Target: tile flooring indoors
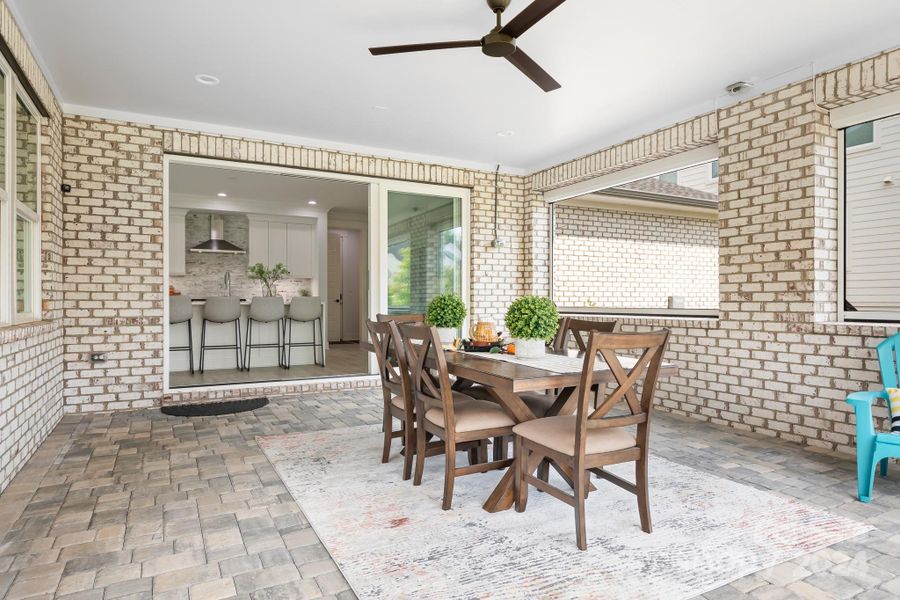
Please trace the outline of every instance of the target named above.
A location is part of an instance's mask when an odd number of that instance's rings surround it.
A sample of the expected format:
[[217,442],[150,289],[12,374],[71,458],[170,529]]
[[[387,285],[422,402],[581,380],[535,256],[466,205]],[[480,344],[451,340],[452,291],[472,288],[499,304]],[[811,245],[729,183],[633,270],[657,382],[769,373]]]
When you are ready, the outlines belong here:
[[[379,423],[381,411],[380,388],[279,399],[259,411],[229,416],[189,419],[168,417],[155,410],[67,416],[0,498],[0,596],[13,600],[22,598],[204,600],[224,598],[354,598],[352,592],[256,443],[255,436]],[[896,477],[878,481],[874,501],[868,506],[855,501],[855,468],[851,459],[660,413],[654,423],[653,450],[657,455],[721,476],[792,497],[872,524],[876,529],[864,535],[743,578],[704,596],[708,598],[775,598],[803,597],[880,599],[900,596],[900,486]]]
[[357,343],[351,344],[332,344],[326,352],[326,365],[295,365],[288,369],[277,367],[256,367],[251,363],[251,371],[242,371],[235,369],[223,369],[207,370],[201,374],[197,369],[193,375],[188,371],[170,372],[170,387],[175,388],[244,383],[253,383],[277,381],[288,381],[316,378],[367,374],[369,354]]

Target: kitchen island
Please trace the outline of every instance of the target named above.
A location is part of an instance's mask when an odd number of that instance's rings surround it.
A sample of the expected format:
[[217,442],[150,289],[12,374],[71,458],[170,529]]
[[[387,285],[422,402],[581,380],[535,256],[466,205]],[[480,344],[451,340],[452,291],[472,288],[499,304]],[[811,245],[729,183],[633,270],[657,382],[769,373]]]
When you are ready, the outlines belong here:
[[[192,298],[193,314],[190,324],[193,338],[193,346],[194,370],[199,369],[201,335],[203,318],[203,308],[206,302],[203,298]],[[236,350],[217,349],[205,351],[204,370],[209,371],[220,369],[237,369]],[[207,323],[206,340],[207,345],[233,345],[235,340],[234,324]],[[275,348],[253,348],[250,353],[250,368],[277,367],[279,363],[279,350]],[[253,323],[253,343],[275,343],[278,339],[278,323]],[[186,347],[188,343],[188,323],[180,323],[169,326],[169,347]],[[191,370],[187,351],[169,352],[169,371],[174,373]],[[290,352],[291,365],[313,365],[315,361],[312,347],[295,347]],[[313,341],[313,323],[303,323],[293,322],[293,342]],[[240,324],[241,339],[240,344],[242,348],[246,345],[247,324],[251,300],[242,298]]]

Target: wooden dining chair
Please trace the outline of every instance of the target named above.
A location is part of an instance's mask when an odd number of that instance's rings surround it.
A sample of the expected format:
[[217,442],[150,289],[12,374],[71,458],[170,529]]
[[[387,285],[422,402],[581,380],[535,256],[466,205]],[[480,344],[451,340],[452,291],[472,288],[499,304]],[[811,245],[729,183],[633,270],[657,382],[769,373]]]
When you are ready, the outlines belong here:
[[[404,458],[403,473],[403,480],[410,480],[412,468],[412,457],[415,446],[415,426],[414,405],[405,351],[397,325],[395,321],[375,322],[367,319],[366,324],[374,349],[381,379],[383,395],[383,442],[382,463],[388,462],[392,440],[399,437],[402,441]],[[394,418],[400,422],[400,430],[394,430]]]
[[[650,333],[608,333],[592,332],[586,345],[583,369],[577,394],[576,415],[550,417],[524,422],[515,426],[515,505],[518,512],[525,511],[529,484],[569,504],[575,508],[576,537],[578,549],[586,550],[585,505],[591,473],[637,495],[641,527],[647,534],[652,531],[648,492],[649,435],[655,388],[669,332],[663,330]],[[598,353],[603,357],[618,386],[595,410],[590,405],[590,389]],[[571,473],[574,493],[568,494],[531,474],[545,457],[553,461],[565,472]],[[604,470],[605,465],[635,461],[635,483],[629,482]],[[632,368],[625,369],[616,351],[642,352]],[[630,414],[609,415],[611,409],[623,400]],[[627,429],[636,425],[636,435]],[[640,397],[635,387],[640,380]]]
[[[582,353],[586,351],[589,336],[592,332],[607,333],[616,331],[618,323],[616,320],[610,321],[598,321],[561,317],[560,322],[560,327],[550,347],[553,351],[561,352],[567,349],[570,340],[574,340],[576,348]],[[523,401],[537,417],[544,417],[556,400],[559,390],[549,390],[545,392],[525,392],[520,395]],[[605,395],[606,383],[595,383],[591,389],[593,395],[594,407],[598,405],[599,399]]]
[[379,322],[393,322],[398,325],[421,325],[425,323],[425,316],[422,314],[407,314],[399,315],[377,314],[375,319]]
[[[429,433],[442,441],[445,460],[444,486],[442,508],[448,511],[451,507],[455,477],[506,468],[512,464],[512,459],[486,461],[487,440],[495,437],[511,435],[515,421],[496,403],[475,399],[451,388],[446,358],[435,327],[406,325],[401,328],[402,335],[410,368],[416,419],[416,454],[414,485],[421,485],[425,459],[430,453],[427,444]],[[482,451],[483,462],[475,462],[463,467],[456,466],[456,451],[476,443]]]

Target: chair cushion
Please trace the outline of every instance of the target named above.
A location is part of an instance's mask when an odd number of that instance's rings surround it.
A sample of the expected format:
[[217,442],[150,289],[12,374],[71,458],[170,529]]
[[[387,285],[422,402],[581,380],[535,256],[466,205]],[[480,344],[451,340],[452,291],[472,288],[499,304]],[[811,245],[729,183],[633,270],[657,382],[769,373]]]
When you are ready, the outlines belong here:
[[891,420],[891,433],[900,435],[900,389],[896,388],[885,388],[889,398],[888,404]]
[[[459,433],[513,426],[515,423],[497,403],[474,399],[458,392],[454,392],[454,403],[455,431]],[[425,414],[425,419],[444,428],[444,416],[442,408],[431,408]]]
[[392,405],[402,410],[406,409],[405,408],[404,403],[404,399],[400,396],[395,396],[397,395],[393,396],[392,395],[391,401]]
[[[576,417],[573,415],[542,418],[529,421],[517,425],[513,428],[514,433],[558,452],[571,456],[575,455],[575,437]],[[636,439],[633,434],[621,428],[588,430],[585,446],[585,453],[589,455],[615,451],[630,448],[636,446]]]

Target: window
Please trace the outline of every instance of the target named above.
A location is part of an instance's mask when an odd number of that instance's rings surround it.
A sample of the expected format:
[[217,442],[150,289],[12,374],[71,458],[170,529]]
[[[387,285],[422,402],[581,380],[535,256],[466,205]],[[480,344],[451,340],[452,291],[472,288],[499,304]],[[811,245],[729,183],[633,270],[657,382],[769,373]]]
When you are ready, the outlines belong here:
[[719,164],[718,160],[710,162],[710,179],[717,179],[719,176]]
[[870,144],[874,142],[874,121],[863,123],[846,128],[844,133],[845,147],[847,149],[866,144]]
[[[845,151],[853,147],[853,152],[844,152],[843,169],[843,214],[840,252],[843,262],[842,284],[843,296],[840,308],[845,320],[900,321],[900,280],[897,276],[897,266],[900,262],[900,114],[848,127],[841,132]],[[877,130],[878,144],[873,143]]]
[[[719,255],[718,184],[710,175],[714,170],[709,159],[695,162],[688,156],[684,167],[666,172],[663,176],[641,177],[630,180],[620,174],[612,185],[553,203],[551,223],[551,279],[553,299],[563,312],[574,313],[717,316],[719,299]],[[635,173],[646,173],[653,165],[635,167]],[[660,185],[660,181],[678,182],[674,185]]]
[[0,282],[0,323],[9,324],[40,319],[40,120],[38,113],[5,63],[0,60]]
[[411,251],[410,238],[406,238],[389,244],[388,249],[387,269],[388,287],[388,305],[390,314],[404,313],[409,312],[411,299],[410,286]]
[[678,182],[678,171],[674,171],[666,173],[660,175],[659,178],[660,181],[668,183],[677,184]]

